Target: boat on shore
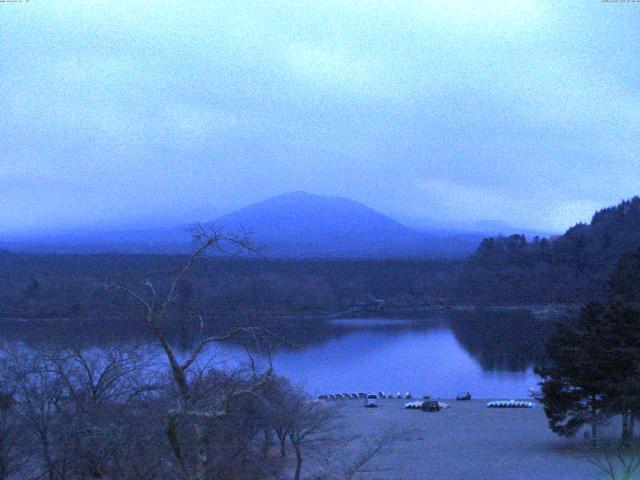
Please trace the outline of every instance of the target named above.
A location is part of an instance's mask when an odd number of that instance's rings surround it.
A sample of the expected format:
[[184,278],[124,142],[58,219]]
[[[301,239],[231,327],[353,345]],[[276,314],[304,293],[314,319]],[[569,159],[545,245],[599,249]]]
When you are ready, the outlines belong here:
[[498,400],[494,401],[487,402],[487,408],[531,408],[534,406],[534,402],[524,400]]

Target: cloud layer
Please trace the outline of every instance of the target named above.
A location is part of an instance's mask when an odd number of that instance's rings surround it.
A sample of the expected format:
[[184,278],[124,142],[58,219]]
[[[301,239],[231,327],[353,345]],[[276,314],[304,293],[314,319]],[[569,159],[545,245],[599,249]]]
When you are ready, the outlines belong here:
[[85,225],[108,226],[203,220],[272,195],[294,190],[348,196],[397,217],[453,222],[499,219],[521,226],[558,230],[588,219],[593,210],[639,193],[640,99],[638,91],[640,11],[636,5],[592,2],[434,0],[418,2],[329,1],[307,2],[66,2],[0,4],[2,50],[0,60],[0,232],[47,230]]

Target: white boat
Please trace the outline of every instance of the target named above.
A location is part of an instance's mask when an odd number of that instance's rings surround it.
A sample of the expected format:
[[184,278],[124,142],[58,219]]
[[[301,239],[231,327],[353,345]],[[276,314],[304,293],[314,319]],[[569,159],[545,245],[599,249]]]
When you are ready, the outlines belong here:
[[487,403],[487,408],[531,408],[534,406],[533,402],[522,400],[499,400],[493,401]]

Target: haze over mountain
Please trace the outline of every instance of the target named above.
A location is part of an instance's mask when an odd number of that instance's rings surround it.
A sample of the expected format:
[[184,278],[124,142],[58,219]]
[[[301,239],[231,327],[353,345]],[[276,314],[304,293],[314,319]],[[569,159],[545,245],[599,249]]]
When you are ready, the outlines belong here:
[[[248,231],[257,245],[262,246],[266,255],[278,257],[398,257],[458,258],[472,253],[483,238],[483,234],[440,231],[419,231],[405,226],[395,220],[360,203],[346,198],[314,195],[299,191],[273,197],[246,207],[211,221],[211,225],[222,226],[228,232]],[[79,231],[26,241],[4,242],[6,248],[31,251],[80,252],[141,252],[166,253],[187,252],[191,247],[189,225],[176,227],[110,232],[95,232]]]
[[278,196],[259,202],[220,218],[213,222],[231,231],[250,230],[258,244],[264,245],[272,256],[430,256],[459,257],[471,252],[477,245],[480,238],[476,235],[459,235],[454,237],[447,235],[431,234],[414,230],[356,201],[341,197],[320,196],[298,191]]

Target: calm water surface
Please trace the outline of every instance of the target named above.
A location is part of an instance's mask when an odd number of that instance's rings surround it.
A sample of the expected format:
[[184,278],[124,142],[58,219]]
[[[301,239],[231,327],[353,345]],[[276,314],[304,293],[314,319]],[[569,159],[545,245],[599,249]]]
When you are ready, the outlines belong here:
[[[506,324],[481,326],[471,323],[453,324],[445,320],[431,325],[417,324],[412,320],[376,319],[337,322],[333,325],[340,327],[340,333],[292,350],[280,350],[273,355],[273,362],[276,372],[303,386],[311,394],[354,392],[411,392],[414,396],[428,394],[435,397],[452,398],[458,393],[469,391],[476,398],[513,398],[526,397],[528,388],[536,386],[539,380],[533,371],[534,365],[541,363],[544,341],[541,330],[546,330],[536,320],[531,333],[529,328],[513,328],[513,320],[507,320]],[[218,346],[208,354],[215,354],[217,359],[229,361],[241,361],[245,354],[235,347]]]
[[[389,318],[312,321],[289,319],[276,324],[278,334],[287,340],[287,344],[274,351],[272,357],[276,372],[303,386],[312,395],[349,392],[410,392],[415,396],[429,394],[435,397],[450,398],[461,392],[469,392],[476,398],[522,398],[539,381],[532,368],[545,362],[545,342],[555,323],[534,318],[526,313],[484,313],[453,314],[418,320]],[[65,335],[47,325],[22,322],[4,325],[6,334],[35,347],[57,337],[66,343],[75,336],[85,348],[99,348],[104,344],[124,343],[149,344],[155,351],[156,345],[145,323],[122,322],[115,326],[101,320],[67,325]],[[204,354],[203,360],[223,368],[247,361],[247,352],[235,343],[212,345]],[[176,348],[186,356],[193,341],[188,334],[172,336]],[[253,355],[259,364],[266,366],[267,358],[254,351]],[[165,360],[158,350],[158,365],[164,368]]]

